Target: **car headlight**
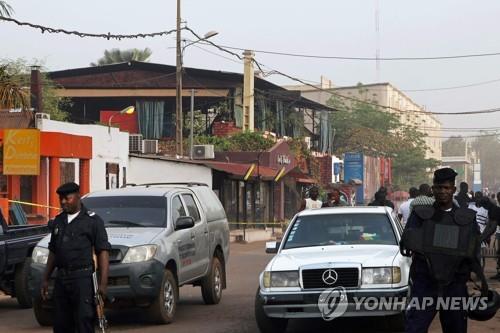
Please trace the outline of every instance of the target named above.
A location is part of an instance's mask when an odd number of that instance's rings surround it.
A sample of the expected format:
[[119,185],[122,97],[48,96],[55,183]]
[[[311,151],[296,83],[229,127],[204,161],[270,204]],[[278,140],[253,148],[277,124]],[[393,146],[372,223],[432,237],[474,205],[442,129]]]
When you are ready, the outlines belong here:
[[157,249],[157,245],[141,245],[143,246],[138,246],[129,248],[125,256],[122,261],[122,263],[133,263],[147,261],[151,259],[152,259],[155,254]]
[[33,263],[45,265],[47,264],[48,258],[50,252],[48,248],[40,247],[36,246],[38,247],[35,247],[32,253],[32,259]]
[[362,272],[362,284],[386,284],[399,283],[401,280],[401,272],[400,267],[380,267],[378,268],[364,268]]
[[299,276],[298,271],[283,271],[273,272],[265,271],[263,278],[263,283],[265,288],[276,287],[299,287]]

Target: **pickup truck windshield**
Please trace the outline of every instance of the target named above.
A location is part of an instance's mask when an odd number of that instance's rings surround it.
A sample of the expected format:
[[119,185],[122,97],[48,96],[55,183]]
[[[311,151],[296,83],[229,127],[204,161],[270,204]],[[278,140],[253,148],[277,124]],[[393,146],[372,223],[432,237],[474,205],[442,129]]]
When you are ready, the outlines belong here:
[[297,218],[294,222],[285,242],[284,249],[303,247],[337,245],[362,244],[376,244],[397,245],[396,238],[392,226],[388,217],[383,214],[331,214],[327,215],[303,216]]
[[108,197],[92,197],[84,198],[83,203],[89,210],[93,211],[103,219],[106,227],[165,227],[167,214],[166,198],[161,196],[113,196]]

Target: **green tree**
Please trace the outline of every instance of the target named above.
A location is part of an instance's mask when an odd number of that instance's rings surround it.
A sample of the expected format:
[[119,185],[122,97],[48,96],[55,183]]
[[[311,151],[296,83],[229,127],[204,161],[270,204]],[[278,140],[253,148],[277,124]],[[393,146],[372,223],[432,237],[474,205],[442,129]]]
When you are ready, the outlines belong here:
[[445,156],[465,156],[466,152],[466,143],[465,139],[459,136],[455,137],[456,136],[453,136],[443,142],[442,145],[442,155]]
[[356,152],[362,152],[369,156],[391,157],[393,162],[393,179],[396,186],[402,188],[428,181],[429,170],[437,166],[439,162],[425,157],[428,148],[425,142],[425,134],[419,131],[414,127],[403,124],[398,114],[388,112],[372,104],[370,100],[362,101],[355,101],[347,105],[344,98],[332,97],[327,104],[339,110],[330,115],[330,124],[335,132],[334,145],[335,153],[340,154],[351,151]]
[[114,49],[104,51],[104,56],[98,59],[97,63],[91,63],[90,66],[100,66],[112,64],[132,61],[136,61],[147,62],[152,54],[151,49],[147,48],[141,50],[136,48],[125,50],[121,50],[117,48],[112,48]]
[[19,81],[15,74],[10,69],[8,65],[3,65],[3,63],[0,67],[0,109],[6,109],[17,108],[28,109],[30,105],[29,104],[29,94],[28,92]]
[[[7,59],[0,59],[0,107],[9,108],[17,108],[30,109],[29,89],[30,83],[30,68],[27,61],[24,59],[11,60]],[[57,86],[42,70],[42,89],[43,111],[51,115],[51,119],[56,120],[64,121],[68,119],[68,114],[65,110],[71,106],[71,100],[68,98],[61,98],[56,95],[56,90]],[[41,62],[36,60],[32,62],[42,67]],[[6,79],[2,79],[2,70]],[[5,98],[2,96],[11,96],[11,98]],[[5,95],[2,91],[6,92]]]
[[5,1],[0,1],[0,17],[10,17],[13,13],[14,12],[11,6]]

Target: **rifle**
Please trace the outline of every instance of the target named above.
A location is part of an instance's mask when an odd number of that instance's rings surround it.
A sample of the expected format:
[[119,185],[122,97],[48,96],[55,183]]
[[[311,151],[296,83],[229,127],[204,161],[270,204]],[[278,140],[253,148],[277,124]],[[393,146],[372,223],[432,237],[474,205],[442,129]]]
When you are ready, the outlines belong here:
[[97,279],[97,273],[94,271],[92,275],[94,291],[94,296],[96,307],[96,311],[98,320],[99,330],[102,333],[106,333],[108,326],[107,320],[104,313],[104,301],[99,293],[99,291]]

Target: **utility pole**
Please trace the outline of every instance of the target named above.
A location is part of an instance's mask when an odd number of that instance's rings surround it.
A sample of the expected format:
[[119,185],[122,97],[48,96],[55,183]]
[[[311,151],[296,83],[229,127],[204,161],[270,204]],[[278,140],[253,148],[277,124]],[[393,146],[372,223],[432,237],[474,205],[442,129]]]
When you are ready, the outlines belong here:
[[243,98],[243,130],[253,132],[254,130],[254,62],[253,64],[255,52],[249,50],[243,51],[244,61],[244,75]]
[[194,102],[195,90],[193,89],[191,89],[191,98],[190,117],[190,140],[189,145],[190,149],[189,154],[191,161],[193,158],[193,145],[194,125]]
[[181,0],[177,0],[176,44],[176,154],[183,157],[183,124],[182,101],[182,60],[181,37]]

